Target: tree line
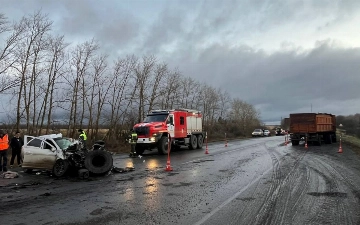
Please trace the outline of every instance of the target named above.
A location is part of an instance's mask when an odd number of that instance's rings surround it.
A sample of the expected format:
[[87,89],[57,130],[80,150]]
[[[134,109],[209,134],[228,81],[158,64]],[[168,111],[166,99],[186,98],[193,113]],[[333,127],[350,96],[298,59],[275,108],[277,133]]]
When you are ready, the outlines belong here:
[[28,135],[37,135],[45,133],[50,133],[55,125],[60,125],[66,129],[65,135],[69,137],[77,137],[76,130],[80,128],[87,130],[91,140],[100,138],[105,127],[106,138],[112,140],[118,140],[122,130],[128,130],[136,123],[141,121],[150,110],[157,109],[190,108],[202,111],[204,128],[211,137],[222,136],[225,132],[230,136],[248,136],[254,128],[260,125],[260,114],[254,106],[238,98],[232,98],[228,92],[211,86],[204,81],[183,75],[177,68],[171,69],[165,62],[161,62],[153,55],[138,57],[134,55],[129,55],[113,59],[101,51],[101,47],[95,39],[90,39],[78,44],[72,44],[66,41],[64,35],[54,34],[52,30],[53,23],[46,14],[39,11],[30,15],[26,15],[18,21],[10,23],[5,14],[0,14],[0,36],[3,40],[0,44],[0,93],[4,99],[9,99],[10,103],[2,107],[7,119],[3,124],[11,125],[11,129],[15,130],[24,129]]
[[360,137],[360,115],[358,112],[357,114],[351,115],[346,116],[340,115],[336,117],[336,122],[338,127],[346,132],[346,134],[358,137],[359,139]]

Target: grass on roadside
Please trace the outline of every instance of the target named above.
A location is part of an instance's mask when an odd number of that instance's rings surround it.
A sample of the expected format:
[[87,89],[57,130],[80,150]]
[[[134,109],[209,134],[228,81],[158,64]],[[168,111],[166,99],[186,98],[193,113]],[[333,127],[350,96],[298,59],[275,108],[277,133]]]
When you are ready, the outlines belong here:
[[341,132],[337,132],[337,134],[338,138],[342,137],[341,138],[342,143],[349,146],[353,149],[353,151],[360,155],[360,139],[356,137],[350,135],[344,134],[346,133],[339,131]]

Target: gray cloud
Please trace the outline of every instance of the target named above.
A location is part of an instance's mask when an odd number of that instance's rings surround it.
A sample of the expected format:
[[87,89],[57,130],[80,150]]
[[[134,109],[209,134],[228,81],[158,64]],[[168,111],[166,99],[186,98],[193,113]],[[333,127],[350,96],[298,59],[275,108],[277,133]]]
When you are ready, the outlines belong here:
[[[329,42],[324,42],[309,52],[299,54],[295,51],[281,52],[270,54],[244,47],[235,49],[228,46],[214,45],[204,50],[198,59],[198,63],[182,62],[182,67],[185,74],[191,74],[200,79],[229,91],[232,96],[242,98],[262,108],[264,119],[280,118],[277,114],[283,114],[284,118],[289,112],[300,111],[306,106],[310,111],[310,103],[319,110],[331,109],[334,114],[344,114],[344,110],[335,106],[348,101],[359,104],[345,107],[352,108],[349,113],[360,112],[360,77],[356,71],[360,71],[360,65],[358,61],[360,54],[360,48],[343,49],[332,46]],[[328,107],[331,105],[336,107]]]
[[[310,1],[298,0],[287,1],[279,0],[224,0],[220,2],[216,0],[198,1],[187,0],[177,1],[97,1],[65,0],[61,1],[31,0],[20,2],[0,0],[1,12],[5,12],[8,17],[15,20],[35,10],[42,9],[54,22],[54,32],[64,34],[67,40],[74,43],[95,37],[101,45],[103,50],[113,57],[130,53],[140,56],[144,54],[153,54],[173,67],[178,67],[183,74],[228,91],[234,97],[238,97],[256,105],[262,112],[262,118],[267,121],[287,116],[291,112],[309,110],[312,103],[314,111],[327,111],[337,114],[347,114],[360,112],[360,77],[358,73],[360,67],[358,61],[360,55],[359,42],[351,43],[349,38],[360,41],[359,30],[355,26],[352,31],[345,30],[359,18],[360,1],[354,0],[333,1],[323,0]],[[346,42],[346,46],[336,43]]]

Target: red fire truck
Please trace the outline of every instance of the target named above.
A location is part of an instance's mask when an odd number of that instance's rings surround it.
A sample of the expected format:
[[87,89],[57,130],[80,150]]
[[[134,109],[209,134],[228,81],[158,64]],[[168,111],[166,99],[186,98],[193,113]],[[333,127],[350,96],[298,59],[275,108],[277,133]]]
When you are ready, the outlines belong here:
[[137,154],[142,154],[146,150],[150,150],[157,148],[159,154],[168,154],[168,134],[170,134],[171,140],[171,148],[179,148],[182,146],[188,146],[189,149],[202,149],[205,133],[202,129],[202,116],[201,111],[189,109],[173,109],[171,110],[154,110],[147,114],[147,116],[142,123],[134,124],[134,130],[138,135],[138,140],[136,146],[136,150]]

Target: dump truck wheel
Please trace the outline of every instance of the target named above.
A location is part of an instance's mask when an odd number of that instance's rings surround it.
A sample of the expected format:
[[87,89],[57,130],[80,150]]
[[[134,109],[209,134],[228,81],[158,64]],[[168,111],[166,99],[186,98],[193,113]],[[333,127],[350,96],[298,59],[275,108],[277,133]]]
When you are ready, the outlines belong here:
[[203,145],[203,136],[202,135],[198,135],[197,140],[197,149],[202,149]]
[[113,160],[112,156],[109,152],[105,151],[90,151],[87,155],[84,162],[85,166],[85,168],[89,170],[89,172],[90,172],[94,174],[102,174],[106,173],[112,169],[113,165]]
[[55,163],[53,167],[53,172],[54,176],[59,177],[60,177],[64,176],[67,171],[69,166],[69,162],[66,160],[58,159]]
[[321,146],[322,144],[321,138],[322,137],[318,136],[318,140],[316,142],[318,146]]
[[168,154],[168,137],[164,136],[162,136],[158,143],[158,153],[161,155]]
[[197,147],[197,143],[198,145],[197,141],[197,137],[195,135],[191,135],[190,139],[189,148],[191,150],[198,148]]
[[333,134],[332,137],[332,142],[335,143],[337,142],[337,139],[336,134]]

